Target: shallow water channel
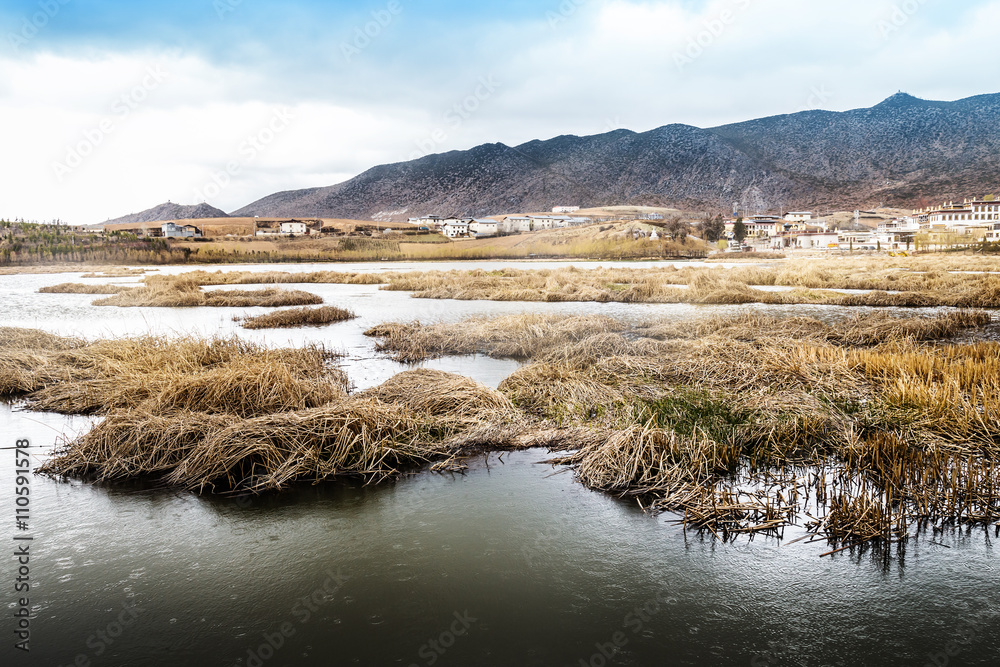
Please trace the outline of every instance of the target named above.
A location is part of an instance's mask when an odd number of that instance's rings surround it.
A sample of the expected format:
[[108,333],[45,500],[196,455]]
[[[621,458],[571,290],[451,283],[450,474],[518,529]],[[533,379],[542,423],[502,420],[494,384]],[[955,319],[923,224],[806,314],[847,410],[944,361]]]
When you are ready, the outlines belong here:
[[[671,515],[649,517],[635,504],[584,489],[569,471],[543,463],[549,454],[536,450],[477,459],[465,475],[421,473],[377,486],[333,482],[255,499],[218,498],[132,485],[111,488],[32,477],[30,530],[14,529],[14,452],[0,449],[0,502],[6,510],[0,537],[9,553],[15,536],[31,536],[31,653],[13,651],[15,560],[4,558],[0,578],[7,610],[0,625],[0,663],[40,665],[350,665],[1000,665],[1000,562],[995,555],[992,529],[936,533],[885,555],[866,548],[825,557],[826,542],[786,544],[764,537],[725,544],[679,529]],[[264,309],[173,309],[92,307],[93,295],[36,294],[39,286],[79,281],[79,274],[0,276],[0,326],[27,326],[92,338],[130,334],[236,334],[278,345],[318,341],[347,352],[343,364],[358,388],[374,385],[407,367],[380,358],[362,332],[373,324],[394,320],[455,321],[471,315],[529,312],[601,313],[638,320],[662,316],[682,319],[753,308],[781,314],[842,318],[843,308],[815,306],[698,307],[681,305],[539,304],[418,300],[373,286],[305,285],[300,287],[359,314],[359,319],[317,329],[253,332],[238,329],[231,317]],[[30,438],[36,468],[59,438],[84,432],[93,420],[27,412],[0,403],[5,449]],[[467,375],[494,386],[517,367],[517,362],[476,357],[436,360],[426,365]],[[402,270],[401,264],[266,266],[260,270]],[[417,264],[405,268],[471,268]],[[131,282],[127,279],[85,280],[89,282]],[[491,268],[518,263],[476,263]]]

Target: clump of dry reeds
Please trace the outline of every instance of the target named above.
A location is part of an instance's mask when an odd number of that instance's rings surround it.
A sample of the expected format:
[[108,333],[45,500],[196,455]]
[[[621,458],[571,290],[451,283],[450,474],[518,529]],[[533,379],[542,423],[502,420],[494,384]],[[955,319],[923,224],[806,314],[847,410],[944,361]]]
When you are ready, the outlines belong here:
[[43,287],[39,289],[39,293],[87,294],[110,295],[117,294],[132,288],[119,285],[102,285],[94,284],[90,285],[75,283],[62,283],[56,285]]
[[65,375],[62,369],[49,363],[50,359],[57,354],[83,346],[85,342],[79,339],[59,336],[35,329],[26,329],[11,327],[0,327],[0,396],[7,397],[16,396],[35,391],[57,381]]
[[100,272],[91,272],[81,275],[81,278],[87,279],[90,278],[107,278],[130,277],[136,277],[144,275],[148,270],[141,268],[113,267],[109,267]]
[[463,423],[510,420],[515,417],[515,410],[509,399],[502,393],[463,376],[430,369],[417,369],[398,374],[378,386],[363,392],[358,396],[374,398],[385,403],[401,405],[414,412],[428,417]]
[[195,307],[199,306],[216,307],[278,307],[316,305],[324,303],[322,298],[313,294],[296,290],[286,290],[278,288],[269,288],[258,290],[223,290],[203,291],[195,280],[174,278],[169,280],[159,280],[141,287],[128,289],[106,298],[93,301],[96,306],[142,307]]
[[31,408],[73,414],[92,414],[142,406],[162,412],[173,410],[193,410],[209,413],[222,412],[248,416],[320,406],[345,394],[348,379],[340,370],[329,366],[330,353],[320,348],[274,350],[234,338],[208,340],[193,338],[175,340],[147,337],[86,343],[28,330],[5,330],[0,336],[10,344],[0,357],[2,395],[25,394]]
[[448,454],[444,448],[425,437],[422,424],[406,411],[374,400],[344,399],[317,408],[245,419],[186,411],[167,416],[135,409],[112,414],[90,432],[67,445],[40,470],[43,474],[89,476],[101,481],[156,476],[164,482],[202,491],[265,491],[282,489],[295,482],[316,481],[340,475],[354,475],[377,479]]
[[304,326],[319,326],[327,324],[356,318],[355,314],[349,310],[337,307],[325,306],[318,308],[305,308],[282,310],[258,316],[237,317],[233,319],[239,322],[243,328],[250,329],[279,328],[288,328]]
[[65,445],[41,471],[55,475],[89,476],[101,481],[153,476],[165,483],[205,491],[262,491],[282,489],[293,483],[349,475],[376,480],[425,463],[450,461],[462,450],[512,440],[520,431],[510,426],[517,420],[517,412],[503,395],[469,379],[437,371],[419,370],[404,373],[361,395],[349,398],[343,392],[310,409],[243,415],[236,405],[221,414],[205,414],[195,401],[144,401],[136,407],[116,410],[89,433]]
[[[814,495],[827,513],[815,528],[835,540],[895,539],[916,516],[949,517],[978,523],[999,515],[997,480],[986,474],[1000,438],[1000,404],[990,397],[1000,394],[1000,344],[933,345],[964,330],[989,324],[988,313],[957,311],[931,317],[894,318],[875,312],[828,324],[807,318],[776,318],[753,313],[688,322],[653,321],[639,325],[607,324],[557,337],[558,320],[538,320],[540,337],[557,343],[513,346],[519,356],[533,362],[511,375],[499,388],[520,410],[567,427],[589,426],[602,434],[557,461],[574,466],[584,483],[603,490],[647,496],[655,508],[684,513],[684,524],[712,531],[721,537],[747,532],[774,532],[797,521],[804,501]],[[496,351],[521,335],[529,319],[496,318],[444,325],[392,324],[369,332],[385,338],[388,350],[404,350],[411,360],[433,354]],[[903,426],[909,434],[905,450],[888,450],[858,467],[857,443],[877,442],[878,434]],[[797,466],[824,466],[832,462],[839,471],[832,481],[816,473],[808,483],[780,471]],[[961,459],[937,459],[913,452],[947,451]],[[881,485],[886,460],[896,476],[892,485]],[[492,346],[477,336],[481,329],[500,344]],[[849,484],[847,474],[859,475],[868,484]],[[959,490],[976,501],[955,504]]]
[[539,355],[542,350],[554,348],[586,338],[596,333],[621,330],[625,325],[611,318],[600,316],[562,316],[523,314],[492,318],[480,317],[467,319],[461,323],[426,325],[418,323],[390,323],[377,326],[366,331],[365,335],[382,339],[377,346],[377,350],[392,352],[395,360],[403,362],[420,361],[444,355],[460,355],[483,354],[494,357],[506,357],[524,359]]

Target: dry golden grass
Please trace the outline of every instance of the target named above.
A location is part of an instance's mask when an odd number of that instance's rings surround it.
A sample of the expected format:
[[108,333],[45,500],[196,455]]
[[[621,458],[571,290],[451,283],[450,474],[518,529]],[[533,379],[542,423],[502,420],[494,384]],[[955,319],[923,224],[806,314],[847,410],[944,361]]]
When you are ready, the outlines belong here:
[[282,310],[258,316],[237,317],[233,320],[240,322],[242,327],[246,329],[289,328],[307,326],[320,326],[336,322],[344,321],[356,318],[354,313],[346,309],[328,306],[317,308],[305,308]]
[[208,340],[193,338],[176,340],[148,337],[86,343],[25,330],[4,330],[2,336],[11,343],[0,356],[0,384],[3,396],[25,395],[31,408],[73,414],[92,414],[143,406],[163,412],[174,410],[196,410],[209,413],[226,412],[246,416],[316,407],[345,394],[348,379],[340,370],[329,367],[330,354],[321,349],[274,350],[234,338]]
[[421,361],[446,354],[453,355],[483,354],[494,357],[507,357],[523,359],[538,355],[544,349],[557,347],[602,332],[620,330],[624,325],[610,318],[599,316],[577,316],[571,317],[529,314],[492,318],[471,318],[459,324],[422,325],[418,322],[409,324],[390,323],[377,326],[366,331],[365,335],[382,339],[376,347],[381,351],[391,351],[395,360],[405,362]]
[[869,540],[902,540],[913,522],[987,524],[1000,518],[1000,343],[954,344],[949,339],[964,329],[984,326],[991,318],[979,312],[953,312],[930,318],[893,319],[881,314],[860,315],[832,325],[801,317],[784,319],[753,314],[688,322],[654,321],[634,325],[602,317],[512,316],[447,324],[387,324],[371,330],[386,351],[411,361],[432,355],[482,353],[523,359],[530,362],[493,390],[458,376],[427,370],[408,371],[358,396],[348,398],[316,351],[241,350],[239,341],[159,347],[138,341],[87,344],[28,331],[1,331],[17,364],[29,353],[42,361],[30,377],[7,384],[32,387],[29,401],[61,411],[111,411],[99,428],[69,444],[46,468],[46,472],[120,479],[152,475],[166,483],[207,491],[265,491],[348,474],[377,479],[425,463],[443,471],[461,468],[460,457],[473,451],[542,445],[568,452],[554,461],[574,467],[583,484],[612,493],[636,495],[648,508],[677,512],[685,526],[709,531],[723,539],[742,533],[766,532],[777,535],[792,523],[847,546]]
[[150,286],[177,281],[190,282],[200,286],[262,284],[383,284],[392,274],[383,274],[325,271],[296,273],[273,271],[259,272],[237,271],[221,271],[211,272],[199,270],[184,273],[176,276],[150,276],[144,281]]
[[[369,332],[384,337],[383,347],[410,360],[432,355],[494,351],[532,331],[536,344],[513,346],[514,355],[532,361],[499,386],[517,408],[566,428],[589,426],[595,435],[556,462],[574,466],[584,483],[602,490],[648,496],[656,508],[683,513],[686,525],[712,531],[721,537],[743,532],[776,531],[799,520],[803,500],[827,489],[825,476],[814,475],[805,487],[797,476],[774,473],[789,466],[833,466],[830,493],[819,498],[822,520],[811,528],[846,543],[876,538],[893,539],[918,516],[951,517],[979,524],[1000,516],[998,479],[989,475],[1000,452],[1000,344],[938,345],[965,329],[985,326],[991,319],[986,313],[958,311],[929,318],[894,319],[881,313],[855,316],[833,326],[803,317],[782,319],[750,313],[734,318],[715,317],[693,322],[648,322],[636,327],[610,321],[586,329],[577,318],[528,316],[479,319],[448,325],[386,325]],[[857,452],[874,447],[888,433],[899,433],[906,447],[860,466]]]
[[497,392],[462,377],[434,371],[411,371],[353,398],[340,393],[315,408],[251,415],[232,408],[221,414],[207,414],[191,401],[159,403],[148,399],[136,407],[115,410],[89,433],[67,444],[41,470],[52,475],[83,476],[103,481],[152,476],[167,484],[214,492],[279,490],[297,482],[316,481],[345,475],[377,480],[434,461],[453,467],[458,448],[483,447],[516,434],[507,426],[518,415],[507,399]]
[[130,277],[135,277],[142,276],[147,273],[147,269],[141,268],[113,267],[109,267],[100,272],[92,272],[81,275],[81,278],[107,278]]
[[268,288],[257,290],[216,290],[205,292],[195,281],[188,279],[173,279],[153,282],[142,287],[127,289],[107,298],[95,300],[92,305],[102,306],[141,307],[280,307],[323,304],[322,297],[302,291]]
[[[552,270],[440,271],[387,274],[384,289],[411,292],[418,298],[473,300],[574,302],[578,301],[719,304],[819,304],[853,306],[1000,308],[1000,276],[954,273],[938,270],[905,270],[874,259],[870,263],[796,260],[773,266],[750,265],[733,268],[661,267],[626,269],[579,269],[571,267]],[[764,291],[759,286],[792,288],[788,291]],[[845,294],[836,290],[868,290],[863,294]]]
[[75,283],[62,283],[54,286],[41,287],[37,292],[42,293],[86,294],[114,295],[133,288],[119,285],[91,285]]

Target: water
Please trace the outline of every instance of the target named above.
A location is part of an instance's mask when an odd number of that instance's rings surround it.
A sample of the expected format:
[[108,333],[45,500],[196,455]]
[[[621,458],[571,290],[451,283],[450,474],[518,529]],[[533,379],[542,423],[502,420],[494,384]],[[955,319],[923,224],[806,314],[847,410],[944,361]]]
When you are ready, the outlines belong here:
[[[586,490],[566,471],[543,463],[548,454],[534,450],[475,460],[465,476],[418,473],[389,484],[329,483],[256,499],[215,498],[130,485],[111,488],[33,477],[30,520],[33,628],[30,657],[15,655],[9,643],[13,628],[12,559],[0,569],[8,611],[0,623],[2,664],[69,665],[78,657],[92,665],[624,665],[943,665],[996,665],[1000,660],[1000,580],[992,530],[953,531],[910,543],[903,553],[846,552],[823,558],[825,542],[785,545],[767,537],[722,544],[679,529],[669,514],[649,518],[636,504]],[[0,277],[0,289],[11,295],[0,321],[92,337],[126,333],[232,333],[273,343],[320,341],[347,350],[347,368],[359,385],[375,382],[403,367],[378,359],[362,329],[385,320],[455,321],[468,315],[531,311],[605,313],[637,320],[659,315],[681,318],[742,308],[600,304],[519,304],[416,300],[369,286],[306,286],[332,303],[358,311],[359,320],[307,331],[247,332],[234,327],[229,309],[122,309],[89,307],[92,296],[34,294],[38,286],[76,279],[62,275]],[[34,466],[47,458],[58,438],[84,432],[95,420],[19,411],[0,405],[5,448],[24,436],[32,440]],[[517,364],[478,357],[436,363],[495,384]],[[12,514],[14,460],[11,450],[0,450],[0,503]],[[837,308],[761,307],[767,312],[842,317]],[[13,524],[8,517],[0,533],[6,549],[12,544]]]

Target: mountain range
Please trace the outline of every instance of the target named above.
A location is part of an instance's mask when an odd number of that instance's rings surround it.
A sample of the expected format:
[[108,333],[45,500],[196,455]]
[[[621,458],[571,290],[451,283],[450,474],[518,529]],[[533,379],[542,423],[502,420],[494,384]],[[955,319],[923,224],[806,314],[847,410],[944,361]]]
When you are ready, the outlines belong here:
[[557,205],[592,207],[615,205],[645,205],[728,212],[736,205],[751,211],[802,209],[849,209],[881,205],[905,208],[924,206],[1000,189],[1000,94],[983,95],[952,102],[927,101],[899,92],[874,107],[843,112],[812,110],[704,129],[676,123],[640,133],[622,129],[586,137],[566,135],[512,147],[501,143],[486,144],[467,150],[430,155],[411,161],[373,167],[353,179],[332,186],[274,193],[233,212],[232,216],[311,217],[396,220],[427,214],[478,216],[548,210]]
[[146,210],[124,216],[101,223],[106,225],[125,224],[137,224],[161,221],[175,220],[219,218],[230,217],[223,211],[204,203],[193,205],[184,205],[168,202]]

